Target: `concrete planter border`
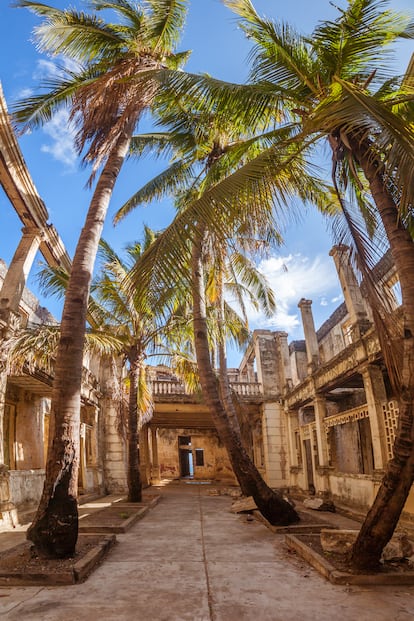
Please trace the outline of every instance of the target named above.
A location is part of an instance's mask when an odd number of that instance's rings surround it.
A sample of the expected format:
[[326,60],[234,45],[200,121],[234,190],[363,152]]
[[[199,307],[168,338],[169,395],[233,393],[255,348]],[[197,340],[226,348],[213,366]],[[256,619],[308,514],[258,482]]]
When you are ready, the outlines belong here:
[[[115,535],[106,535],[67,571],[57,571],[52,568],[48,570],[44,569],[41,571],[19,571],[7,570],[7,572],[0,570],[0,586],[60,586],[71,585],[84,582],[110,550],[115,545],[116,541]],[[25,544],[20,544],[17,548]]]
[[296,552],[322,575],[334,584],[365,585],[414,585],[414,570],[398,573],[387,573],[355,574],[338,570],[324,557],[314,550],[304,542],[300,540],[300,536],[290,535],[286,535],[285,540],[288,546]]

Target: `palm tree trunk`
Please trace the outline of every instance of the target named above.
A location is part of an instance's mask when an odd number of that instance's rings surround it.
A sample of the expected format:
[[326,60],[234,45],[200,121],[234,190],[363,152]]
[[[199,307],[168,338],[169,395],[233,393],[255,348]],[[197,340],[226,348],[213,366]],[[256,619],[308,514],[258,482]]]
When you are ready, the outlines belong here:
[[298,521],[299,517],[293,507],[278,494],[268,487],[242,445],[241,438],[230,422],[220,397],[217,378],[212,367],[208,339],[204,290],[204,280],[202,258],[202,246],[200,238],[194,242],[192,264],[193,299],[194,311],[194,334],[196,355],[203,395],[220,438],[227,450],[234,471],[244,495],[253,497],[263,516],[273,525],[287,525]]
[[369,154],[368,148],[357,140],[352,140],[351,145],[353,154],[359,162],[369,183],[372,194],[387,235],[393,260],[400,280],[402,299],[403,323],[403,352],[401,374],[403,383],[397,396],[399,403],[399,419],[393,451],[394,455],[387,465],[386,472],[374,502],[365,519],[352,552],[352,562],[356,567],[365,569],[378,566],[383,548],[392,537],[414,480],[414,325],[414,246],[411,236],[402,223],[395,202],[386,187],[378,165]]
[[219,329],[219,334],[217,347],[219,363],[219,380],[220,396],[227,414],[228,419],[237,434],[241,437],[240,425],[236,410],[234,405],[233,398],[228,377],[227,364],[225,334],[224,303],[223,280],[221,274],[217,278],[216,288],[217,287],[217,306]]
[[128,469],[127,473],[128,491],[128,502],[142,502],[142,487],[140,473],[138,447],[138,389],[139,367],[139,354],[135,346],[129,357],[130,366],[129,375],[130,384],[129,391],[128,429]]
[[78,512],[77,503],[80,433],[80,403],[83,365],[83,355],[88,297],[99,241],[113,188],[128,150],[130,138],[135,122],[131,121],[129,126],[110,155],[99,178],[75,252],[62,315],[60,341],[56,358],[51,410],[51,426],[46,467],[46,476],[41,500],[34,520],[27,533],[27,538],[33,542],[39,553],[56,558],[68,556],[74,554],[78,533]]

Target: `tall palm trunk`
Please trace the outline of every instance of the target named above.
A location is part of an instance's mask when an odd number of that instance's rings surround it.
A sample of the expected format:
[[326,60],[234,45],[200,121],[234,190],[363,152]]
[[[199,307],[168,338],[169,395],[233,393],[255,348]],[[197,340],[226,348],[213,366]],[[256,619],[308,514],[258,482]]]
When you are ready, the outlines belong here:
[[261,513],[271,524],[286,525],[300,520],[293,507],[278,494],[269,488],[250,459],[242,444],[240,435],[231,423],[220,398],[218,381],[211,364],[207,327],[202,256],[202,245],[200,237],[193,245],[192,270],[192,279],[194,314],[194,334],[196,355],[203,395],[220,438],[226,448],[234,471],[244,495],[253,497]]
[[39,552],[54,557],[64,557],[74,553],[78,534],[78,518],[77,499],[80,434],[80,404],[87,307],[90,285],[99,242],[113,188],[128,150],[131,134],[135,125],[135,120],[130,122],[108,158],[97,183],[76,249],[65,299],[61,323],[61,334],[56,360],[51,409],[51,422],[44,488],[35,518],[27,533],[27,538],[32,541]]
[[128,490],[128,502],[141,502],[142,498],[142,488],[139,465],[138,442],[138,390],[140,366],[140,358],[138,350],[135,345],[130,352],[129,360],[130,364],[129,377],[130,382],[129,393],[128,428],[128,468],[127,472]]
[[216,286],[218,291],[217,296],[217,304],[219,331],[219,337],[217,346],[219,365],[219,380],[220,396],[229,421],[238,435],[241,436],[240,424],[234,404],[230,384],[228,377],[225,336],[224,299],[223,283],[222,274],[218,274]]
[[359,568],[375,568],[379,563],[383,548],[392,537],[414,480],[414,298],[414,246],[411,236],[402,223],[395,202],[386,187],[379,166],[369,154],[367,147],[356,140],[351,140],[352,152],[359,162],[369,183],[370,189],[387,235],[393,260],[400,280],[402,299],[403,320],[404,324],[401,337],[403,341],[403,353],[401,374],[402,384],[398,395],[399,407],[399,419],[393,451],[393,457],[388,463],[384,477],[374,502],[365,519],[352,552],[352,563]]

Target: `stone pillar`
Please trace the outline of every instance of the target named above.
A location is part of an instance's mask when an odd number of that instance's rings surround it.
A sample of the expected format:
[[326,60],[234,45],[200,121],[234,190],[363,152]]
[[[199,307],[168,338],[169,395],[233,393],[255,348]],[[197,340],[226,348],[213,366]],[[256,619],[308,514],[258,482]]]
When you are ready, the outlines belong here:
[[302,298],[297,306],[300,308],[305,339],[308,368],[308,373],[309,375],[313,373],[319,365],[320,362],[319,357],[319,349],[311,305],[313,301]]
[[275,338],[275,333],[269,330],[255,330],[253,334],[253,338],[258,380],[262,387],[263,394],[269,397],[279,397],[282,392],[283,386],[283,375],[281,372],[281,362],[279,358],[277,344]]
[[325,495],[329,493],[329,480],[328,476],[329,472],[329,454],[327,436],[325,429],[324,421],[326,414],[326,399],[320,395],[316,395],[313,401],[314,406],[316,433],[317,450],[318,458],[318,463],[315,468],[315,486],[317,491]]
[[120,371],[111,361],[102,359],[100,370],[100,380],[103,397],[100,402],[100,444],[103,449],[103,463],[104,485],[107,493],[112,494],[126,493],[127,489],[127,470],[126,437],[125,430],[120,419],[121,396],[117,376]]
[[148,487],[151,482],[151,466],[149,450],[149,443],[148,434],[149,428],[148,424],[144,424],[139,433],[139,450],[140,468],[141,482],[143,487]]
[[0,310],[2,317],[9,312],[18,313],[20,303],[25,285],[36,254],[40,245],[42,235],[38,229],[27,227],[22,228],[23,235],[13,257],[4,280],[0,295]]
[[15,436],[15,448],[16,470],[24,470],[39,469],[43,468],[44,456],[43,431],[43,412],[41,398],[29,392],[25,392],[22,396],[17,405],[17,410]]
[[386,390],[381,369],[374,365],[369,365],[362,370],[362,375],[368,408],[371,433],[374,463],[374,469],[381,471],[384,469],[387,461],[386,442],[384,416],[382,406],[387,400]]
[[248,361],[246,367],[246,381],[253,383],[256,381],[254,366],[254,364],[252,361]]
[[299,426],[298,421],[298,410],[289,410],[286,412],[287,428],[288,441],[289,451],[289,462],[291,466],[291,470],[299,466],[297,451],[295,431]]
[[156,485],[160,484],[160,471],[158,449],[158,429],[155,427],[151,427],[151,439],[152,455],[151,478],[151,484]]
[[6,365],[6,360],[0,360],[0,466],[4,464],[5,457],[4,454],[4,417],[6,401],[7,378]]
[[[11,336],[18,327],[20,322],[19,307],[28,275],[32,265],[41,240],[41,234],[39,230],[34,228],[26,227],[22,229],[23,234],[4,279],[0,294],[0,335],[3,339]],[[4,437],[3,424],[7,378],[5,367],[5,360],[0,360],[0,464],[4,464],[4,456],[3,441]]]
[[290,464],[290,469],[289,486],[297,487],[298,483],[298,475],[300,467],[298,456],[296,438],[296,434],[295,432],[299,425],[298,420],[298,410],[288,410],[286,413],[287,430],[288,442],[289,456],[288,460]]
[[333,247],[330,253],[334,260],[341,286],[343,291],[345,302],[351,321],[353,335],[352,340],[357,340],[369,328],[370,324],[365,303],[361,291],[360,286],[356,279],[354,272],[350,263],[350,250],[348,246],[344,245],[338,245]]
[[288,343],[287,341],[288,337],[288,333],[286,332],[279,331],[275,333],[275,338],[278,345],[278,349],[280,366],[280,373],[283,384],[283,388],[287,390],[291,389],[293,385]]
[[319,460],[319,466],[324,467],[329,466],[329,457],[327,437],[325,429],[324,421],[326,414],[326,402],[325,398],[319,395],[316,395],[313,401],[314,406],[316,430],[317,434],[317,444]]
[[286,431],[284,421],[284,412],[282,404],[279,400],[274,402],[265,402],[262,407],[262,424],[265,472],[265,479],[268,485],[273,488],[282,488],[288,486],[288,455],[286,449]]

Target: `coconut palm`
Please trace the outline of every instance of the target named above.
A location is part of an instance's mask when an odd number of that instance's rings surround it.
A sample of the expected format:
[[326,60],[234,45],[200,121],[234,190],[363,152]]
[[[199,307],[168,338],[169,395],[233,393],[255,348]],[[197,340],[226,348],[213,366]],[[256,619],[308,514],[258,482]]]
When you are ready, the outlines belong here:
[[[274,217],[272,192],[266,187],[257,198],[250,201],[249,207],[257,202],[257,218],[252,218],[248,208],[243,206],[244,194],[229,204],[230,215],[216,202],[209,199],[208,194],[211,188],[217,189],[218,185],[239,167],[241,160],[250,161],[269,143],[276,139],[277,131],[248,137],[234,118],[231,123],[217,122],[214,112],[195,108],[194,104],[157,100],[156,109],[160,117],[160,122],[172,131],[136,136],[131,143],[131,150],[139,155],[155,149],[158,153],[172,153],[171,165],[139,190],[117,213],[116,219],[123,217],[139,204],[150,201],[166,192],[176,195],[179,212],[174,222],[160,237],[150,251],[151,266],[146,273],[141,263],[133,279],[134,287],[151,287],[151,282],[168,281],[173,278],[172,274],[184,273],[190,263],[192,267],[187,278],[193,294],[194,332],[196,354],[203,394],[220,436],[227,449],[236,475],[244,493],[253,496],[261,511],[271,523],[285,524],[297,520],[298,516],[289,503],[267,486],[248,456],[242,444],[233,403],[230,396],[224,360],[224,337],[218,339],[221,362],[221,392],[212,363],[206,295],[206,282],[221,283],[225,274],[223,258],[232,235],[254,239],[255,235],[262,234],[274,241],[280,238]],[[304,197],[311,195],[322,204],[328,204],[326,196],[321,194],[321,186],[314,182],[298,158],[295,166],[287,163],[277,178],[274,167],[269,166],[269,183],[279,187],[279,195],[291,193],[291,188]],[[209,247],[210,266],[216,264],[220,269],[213,270],[214,278],[204,273]],[[217,306],[222,325],[222,284],[217,289]],[[217,227],[209,226],[213,220]]]
[[[353,551],[353,563],[359,568],[377,566],[383,547],[392,535],[412,484],[414,473],[414,355],[414,280],[414,248],[412,236],[412,206],[414,202],[414,98],[412,62],[406,76],[395,76],[390,68],[390,45],[399,38],[413,39],[414,23],[410,17],[388,11],[388,0],[349,0],[337,19],[320,23],[309,37],[302,36],[288,24],[260,17],[250,0],[222,0],[239,16],[241,26],[254,46],[250,56],[252,65],[250,85],[227,84],[211,78],[175,77],[173,83],[194,98],[197,91],[207,107],[218,110],[227,121],[232,113],[253,132],[258,123],[275,124],[286,133],[286,140],[278,143],[281,150],[294,143],[302,157],[312,148],[328,143],[332,154],[332,176],[358,252],[358,262],[367,283],[371,282],[373,266],[347,202],[354,199],[365,219],[365,228],[369,228],[372,215],[367,204],[367,191],[375,204],[375,216],[385,232],[401,284],[403,320],[396,337],[391,335],[391,349],[387,343],[387,332],[377,310],[378,297],[373,286],[368,286],[390,378],[401,407],[393,460],[389,462],[385,476],[373,506],[367,515]],[[237,172],[241,184],[245,174],[245,188],[252,187],[252,168],[257,185],[269,186],[269,159],[279,157],[274,144]],[[225,190],[234,187],[234,179],[231,185],[222,184],[207,195],[212,200],[221,201]]]
[[[37,2],[18,0],[17,6],[28,8],[44,19],[34,31],[40,51],[65,57],[75,69],[67,70],[62,76],[46,82],[47,93],[21,102],[15,107],[15,117],[33,129],[51,118],[57,109],[68,105],[71,120],[76,130],[76,146],[85,163],[92,164],[91,184],[99,172],[86,219],[76,248],[61,321],[61,337],[56,361],[52,405],[54,436],[49,448],[44,489],[36,516],[27,534],[39,551],[57,557],[72,554],[76,546],[78,528],[77,481],[79,449],[80,394],[85,323],[89,290],[97,248],[112,191],[128,150],[130,138],[143,112],[150,106],[159,83],[151,78],[162,67],[177,67],[188,55],[172,53],[185,20],[186,0],[150,0],[140,3],[130,0],[92,0],[86,4],[93,11],[89,14],[72,9],[62,10]],[[98,16],[100,11],[115,15],[119,22],[106,22]]]
[[101,271],[94,281],[92,288],[93,295],[101,305],[103,322],[101,329],[104,333],[110,332],[122,342],[120,354],[124,358],[127,368],[129,394],[128,417],[128,502],[140,502],[142,498],[142,487],[139,468],[138,439],[138,428],[152,417],[152,395],[146,380],[146,359],[151,355],[173,355],[169,347],[169,333],[173,330],[176,337],[178,333],[178,323],[172,315],[164,312],[160,305],[166,305],[168,297],[168,307],[177,308],[177,293],[180,287],[170,287],[168,293],[164,290],[159,292],[157,308],[151,307],[146,300],[135,296],[130,296],[125,288],[130,271],[153,240],[155,234],[146,227],[144,243],[130,245],[126,250],[127,258],[124,262],[104,239],[100,243],[100,253],[103,263]]
[[[150,308],[145,299],[129,296],[123,286],[128,280],[128,273],[155,237],[154,233],[146,226],[143,244],[136,243],[126,247],[126,259],[122,259],[106,241],[101,239],[99,252],[100,269],[92,284],[88,305],[89,316],[93,317],[94,327],[86,330],[84,351],[100,355],[121,357],[127,369],[128,400],[128,456],[127,460],[128,502],[138,502],[142,501],[142,487],[140,479],[138,448],[138,428],[151,418],[153,406],[151,392],[146,380],[146,359],[152,355],[177,358],[177,348],[180,348],[183,336],[182,323],[177,312],[173,317],[159,308]],[[34,370],[39,367],[53,375],[55,359],[59,341],[60,326],[56,323],[30,326],[11,339],[10,346],[10,361],[15,371],[24,369]],[[63,296],[68,284],[69,276],[63,268],[46,266],[38,274],[41,287],[47,295]],[[180,308],[173,300],[180,289],[171,287],[169,292],[159,296],[160,304],[165,304],[168,296],[170,307]],[[174,334],[174,348],[170,335]]]

